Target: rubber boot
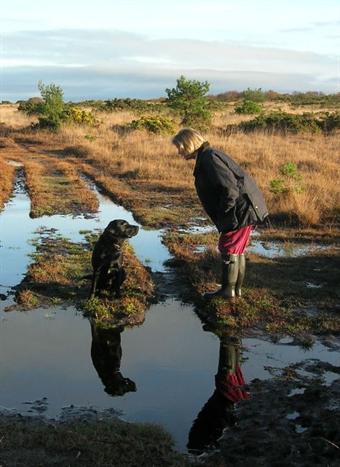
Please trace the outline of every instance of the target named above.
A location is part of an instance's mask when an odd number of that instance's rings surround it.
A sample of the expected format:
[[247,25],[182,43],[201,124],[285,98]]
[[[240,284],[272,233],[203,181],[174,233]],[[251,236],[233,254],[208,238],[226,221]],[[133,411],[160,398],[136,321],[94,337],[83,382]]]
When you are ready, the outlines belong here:
[[235,299],[235,288],[238,276],[239,270],[238,264],[239,260],[239,255],[235,254],[231,254],[223,258],[222,267],[222,281],[221,288],[217,291],[204,294],[204,298],[211,299],[216,297],[227,298]]
[[239,264],[238,275],[235,290],[236,296],[240,297],[243,295],[242,294],[241,290],[245,275],[246,267],[246,263],[245,254],[240,254],[239,257]]

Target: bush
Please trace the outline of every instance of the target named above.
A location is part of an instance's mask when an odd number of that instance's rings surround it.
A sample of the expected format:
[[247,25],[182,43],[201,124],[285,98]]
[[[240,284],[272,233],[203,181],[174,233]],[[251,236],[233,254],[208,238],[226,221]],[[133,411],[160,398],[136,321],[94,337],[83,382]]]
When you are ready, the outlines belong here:
[[168,96],[166,102],[169,107],[177,111],[180,115],[182,119],[181,123],[185,125],[194,126],[198,128],[205,128],[210,124],[211,118],[211,114],[209,110],[209,101],[206,95],[209,90],[210,85],[207,81],[203,82],[196,80],[192,80],[186,79],[183,75],[177,80],[177,84],[176,88],[170,89],[168,88],[165,90]]
[[63,99],[63,91],[61,87],[54,84],[46,85],[41,81],[37,84],[43,100],[41,107],[39,121],[39,126],[43,128],[49,128],[53,130],[57,130],[60,126],[63,120],[64,108],[65,105]]
[[109,100],[107,100],[103,103],[95,105],[99,110],[108,111],[106,112],[119,111],[130,110],[138,112],[142,112],[159,111],[164,108],[164,104],[157,102],[151,102],[144,100],[140,99],[122,98],[116,98]]
[[279,170],[280,174],[285,178],[275,179],[271,180],[269,184],[269,191],[277,195],[289,192],[301,193],[305,190],[302,184],[302,176],[298,173],[298,169],[296,164],[292,162],[287,162],[280,167]]
[[165,117],[159,116],[154,117],[150,117],[142,116],[140,119],[130,122],[129,127],[133,129],[143,129],[149,132],[159,134],[174,134],[176,130],[175,125],[173,121]]
[[90,126],[94,126],[97,122],[95,118],[93,113],[88,111],[83,110],[76,106],[70,105],[68,105],[65,109],[62,116],[62,120],[77,124],[81,124]]
[[327,112],[323,114],[323,118],[320,121],[320,126],[323,132],[328,134],[339,129],[340,129],[340,112],[331,113]]
[[42,98],[36,97],[20,102],[19,109],[30,115],[38,115],[39,124],[37,125],[41,128],[47,128],[53,130],[58,130],[63,122],[70,122],[78,124],[82,124],[92,126],[96,124],[97,122],[92,112],[86,111],[72,104],[65,104],[63,98],[63,92],[62,88],[54,84],[46,85],[40,81],[38,85]]
[[320,119],[311,114],[296,115],[278,111],[267,114],[261,114],[253,120],[245,122],[241,122],[238,128],[248,133],[249,132],[258,130],[285,133],[283,134],[292,133],[306,132],[319,133],[322,129],[322,125]]
[[259,103],[260,102],[261,103],[265,101],[266,99],[266,95],[262,90],[261,88],[255,89],[246,88],[248,89],[244,91],[243,91],[242,95],[243,95],[244,100],[247,100]]
[[260,113],[263,109],[262,105],[258,104],[258,103],[251,100],[244,100],[243,102],[235,107],[235,113],[240,114],[253,114]]
[[43,99],[39,97],[34,97],[32,98],[31,98],[26,101],[20,101],[18,108],[19,111],[22,111],[29,115],[38,115],[42,113],[43,107]]

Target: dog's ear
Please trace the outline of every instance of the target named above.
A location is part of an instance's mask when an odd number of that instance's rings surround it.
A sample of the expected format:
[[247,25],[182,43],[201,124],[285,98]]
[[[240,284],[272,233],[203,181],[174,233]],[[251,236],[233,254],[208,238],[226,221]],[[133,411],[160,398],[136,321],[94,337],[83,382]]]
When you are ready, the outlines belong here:
[[105,229],[105,231],[110,233],[111,235],[120,236],[121,236],[127,226],[129,225],[128,222],[122,219],[118,219],[111,221]]

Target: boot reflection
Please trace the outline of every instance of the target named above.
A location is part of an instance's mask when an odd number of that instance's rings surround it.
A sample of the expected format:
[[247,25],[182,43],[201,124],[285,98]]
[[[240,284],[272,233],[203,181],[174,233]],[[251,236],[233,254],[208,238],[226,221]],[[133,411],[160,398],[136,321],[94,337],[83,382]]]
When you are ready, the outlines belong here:
[[124,327],[108,328],[102,328],[97,326],[94,321],[91,321],[91,330],[92,336],[91,355],[93,364],[104,386],[104,391],[112,396],[121,396],[128,392],[136,391],[136,385],[131,379],[123,377],[120,371],[120,366],[122,354],[121,343],[121,332],[123,331]]
[[240,354],[241,340],[230,336],[225,336],[220,337],[220,345],[218,371],[215,377],[215,391],[199,413],[190,431],[187,447],[190,452],[199,454],[207,450],[216,448],[218,439],[220,438],[225,428],[234,426],[236,422],[234,410],[236,403],[244,399],[251,397],[244,387],[245,383],[240,366]]

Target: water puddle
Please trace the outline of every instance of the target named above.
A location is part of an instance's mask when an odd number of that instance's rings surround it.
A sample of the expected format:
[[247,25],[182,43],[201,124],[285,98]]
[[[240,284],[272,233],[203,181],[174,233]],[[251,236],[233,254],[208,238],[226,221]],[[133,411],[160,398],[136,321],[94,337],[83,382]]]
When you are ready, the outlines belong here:
[[[146,315],[145,323],[139,327],[102,331],[96,328],[73,307],[54,307],[26,312],[5,313],[3,309],[9,300],[0,303],[0,407],[27,415],[43,415],[57,418],[66,412],[77,413],[84,407],[93,411],[109,410],[120,413],[124,420],[159,423],[174,436],[178,450],[185,450],[190,430],[197,416],[215,390],[215,375],[221,378],[233,358],[241,368],[246,384],[256,378],[265,379],[271,378],[277,369],[299,361],[316,359],[336,365],[338,361],[336,352],[317,341],[310,350],[306,351],[294,346],[291,339],[282,339],[277,345],[255,338],[233,340],[227,335],[219,339],[212,333],[203,331],[202,324],[191,306],[183,304],[174,297],[169,297],[163,302],[151,306]],[[121,218],[136,224],[131,214],[98,193],[101,211],[93,218],[82,216],[46,216],[35,219],[29,219],[30,203],[21,183],[17,182],[15,195],[0,216],[0,292],[8,291],[21,281],[34,248],[30,242],[38,228],[58,229],[60,233],[74,241],[80,241],[84,238],[78,231],[104,228],[112,219]],[[143,229],[131,242],[138,257],[155,271],[167,271],[163,263],[170,254],[161,242],[162,232]],[[335,373],[328,372],[327,379],[331,380]]]
[[329,249],[329,245],[302,244],[304,245],[298,244],[300,245],[295,244],[278,242],[272,242],[264,241],[252,238],[251,242],[247,250],[253,253],[270,258],[283,257],[298,257],[324,250]]

